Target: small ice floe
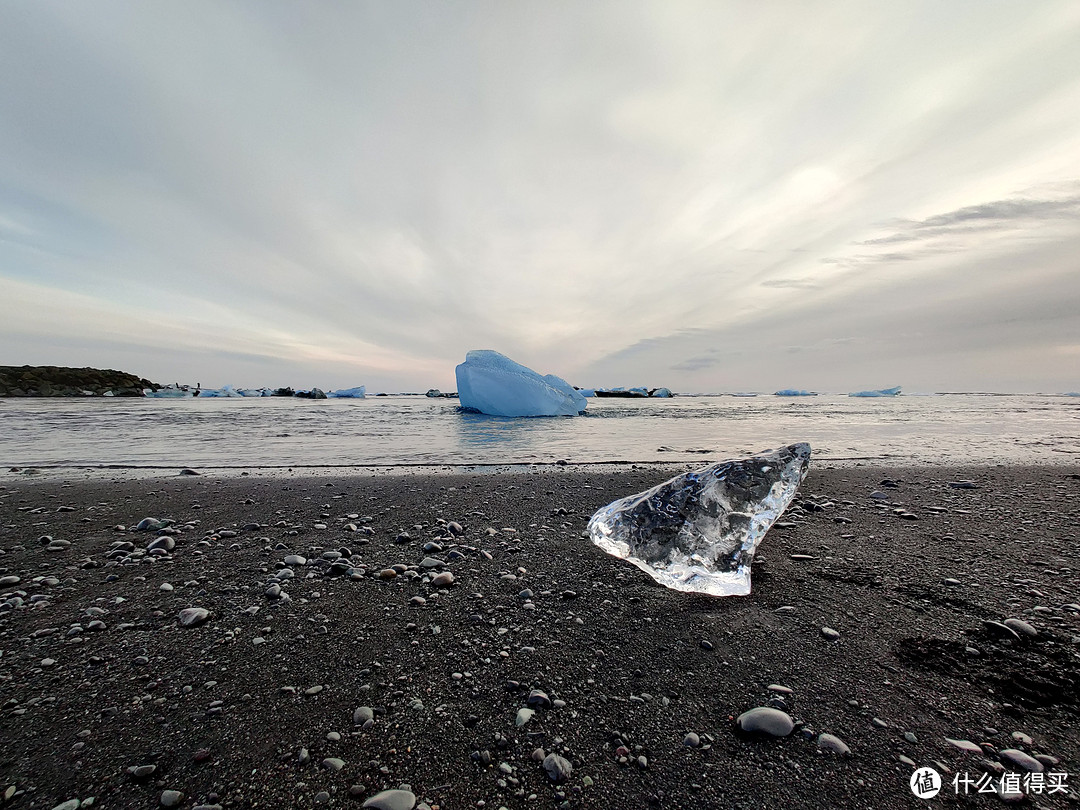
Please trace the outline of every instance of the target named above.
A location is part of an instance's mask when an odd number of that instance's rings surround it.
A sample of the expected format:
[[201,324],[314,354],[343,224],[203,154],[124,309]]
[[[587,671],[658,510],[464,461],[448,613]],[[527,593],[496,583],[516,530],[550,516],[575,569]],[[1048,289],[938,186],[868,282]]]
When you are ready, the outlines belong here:
[[863,397],[867,398],[882,397],[891,397],[898,396],[901,392],[901,386],[885,389],[862,391],[849,393],[849,397]]

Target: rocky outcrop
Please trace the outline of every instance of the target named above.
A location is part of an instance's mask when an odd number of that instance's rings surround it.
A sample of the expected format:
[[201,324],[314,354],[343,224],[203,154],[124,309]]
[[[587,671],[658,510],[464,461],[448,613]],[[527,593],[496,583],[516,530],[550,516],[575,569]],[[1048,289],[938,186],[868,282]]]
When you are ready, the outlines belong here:
[[109,369],[79,368],[48,366],[0,366],[0,397],[54,397],[77,396],[143,396],[143,389],[157,390],[160,386],[150,381],[127,373]]

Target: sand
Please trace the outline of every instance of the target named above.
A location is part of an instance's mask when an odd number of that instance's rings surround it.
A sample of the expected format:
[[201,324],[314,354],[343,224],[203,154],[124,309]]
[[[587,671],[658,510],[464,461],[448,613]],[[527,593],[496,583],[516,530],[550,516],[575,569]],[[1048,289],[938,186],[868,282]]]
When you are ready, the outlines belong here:
[[[89,481],[6,473],[0,484],[0,576],[21,580],[0,587],[0,603],[23,603],[0,611],[0,794],[2,807],[47,808],[92,797],[96,808],[152,808],[175,799],[180,807],[347,807],[403,783],[428,807],[884,808],[999,804],[995,794],[957,796],[952,777],[999,771],[1011,748],[1044,758],[1043,791],[1029,783],[1030,800],[1044,807],[1075,806],[1080,778],[1080,478],[1074,468],[812,468],[798,498],[758,550],[750,597],[720,599],[676,593],[592,546],[581,534],[595,508],[668,478],[671,468],[570,466],[506,472],[340,476],[183,476]],[[172,553],[121,564],[107,556],[117,542],[144,549],[157,535],[131,528],[149,516],[183,527]],[[797,725],[788,737],[743,735],[733,721],[743,712],[780,699]],[[388,566],[418,566],[425,557],[440,558],[456,580],[440,590],[418,576],[377,577]],[[933,804],[915,797],[908,785],[916,766],[934,766],[945,782]],[[289,600],[266,597],[267,584],[288,553],[309,559],[283,587]],[[330,577],[313,560],[343,547],[365,575]],[[549,780],[536,749],[562,756],[573,768],[564,784]],[[1005,639],[985,621],[1028,622],[1039,635]],[[534,688],[556,703],[515,725]],[[177,615],[194,606],[209,610],[207,622],[182,628]],[[849,755],[820,747],[822,732],[840,738]],[[983,752],[966,754],[945,738],[973,741]],[[353,725],[357,707],[372,709],[368,727]],[[461,524],[464,535],[447,539],[441,521]]]

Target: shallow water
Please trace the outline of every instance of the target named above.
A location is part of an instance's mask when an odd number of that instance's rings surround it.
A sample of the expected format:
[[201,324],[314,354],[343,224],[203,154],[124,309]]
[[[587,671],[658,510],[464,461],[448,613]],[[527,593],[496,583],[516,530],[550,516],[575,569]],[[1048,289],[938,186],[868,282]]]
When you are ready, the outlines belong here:
[[835,395],[793,398],[776,397],[682,396],[667,400],[590,399],[586,417],[512,419],[458,413],[456,400],[405,395],[318,401],[280,398],[192,399],[0,399],[0,463],[5,466],[268,467],[545,463],[563,459],[573,462],[703,461],[750,453],[802,440],[811,443],[816,460],[877,460],[890,463],[988,463],[1063,464],[1080,460],[1080,397],[1034,395],[947,395],[866,399]]

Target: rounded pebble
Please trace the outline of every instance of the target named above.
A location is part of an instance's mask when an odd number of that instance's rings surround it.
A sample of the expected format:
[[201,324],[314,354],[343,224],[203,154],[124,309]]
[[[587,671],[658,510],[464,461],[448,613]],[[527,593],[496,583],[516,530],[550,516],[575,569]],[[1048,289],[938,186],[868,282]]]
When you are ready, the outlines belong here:
[[788,714],[780,710],[767,707],[759,707],[745,712],[738,717],[736,723],[742,731],[750,733],[763,733],[779,737],[788,736],[794,730],[794,723]]

